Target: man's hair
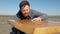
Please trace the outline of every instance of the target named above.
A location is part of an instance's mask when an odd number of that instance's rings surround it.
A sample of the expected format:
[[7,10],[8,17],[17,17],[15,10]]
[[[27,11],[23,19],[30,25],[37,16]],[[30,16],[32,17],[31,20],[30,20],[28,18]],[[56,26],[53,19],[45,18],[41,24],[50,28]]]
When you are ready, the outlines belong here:
[[29,2],[27,1],[22,1],[19,5],[20,10],[21,8],[21,7],[26,5],[30,6]]

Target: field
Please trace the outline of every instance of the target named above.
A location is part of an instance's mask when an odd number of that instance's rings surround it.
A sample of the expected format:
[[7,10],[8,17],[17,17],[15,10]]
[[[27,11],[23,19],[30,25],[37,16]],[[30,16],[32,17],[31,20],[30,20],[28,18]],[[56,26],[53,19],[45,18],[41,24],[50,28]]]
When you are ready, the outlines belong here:
[[[8,16],[4,15],[6,16],[0,16],[0,34],[9,34],[11,32],[11,28],[12,26],[8,24],[8,20],[11,19],[15,18],[13,17],[15,16]],[[60,17],[50,17],[49,16],[48,21],[52,21],[59,22],[60,24]]]

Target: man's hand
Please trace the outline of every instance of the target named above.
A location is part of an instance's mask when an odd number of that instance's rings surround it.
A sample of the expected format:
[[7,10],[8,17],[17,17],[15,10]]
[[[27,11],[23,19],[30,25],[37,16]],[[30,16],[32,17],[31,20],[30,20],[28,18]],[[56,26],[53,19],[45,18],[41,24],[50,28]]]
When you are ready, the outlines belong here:
[[34,21],[32,22],[39,24],[40,24],[40,23],[42,20],[42,18],[38,17],[31,20]]

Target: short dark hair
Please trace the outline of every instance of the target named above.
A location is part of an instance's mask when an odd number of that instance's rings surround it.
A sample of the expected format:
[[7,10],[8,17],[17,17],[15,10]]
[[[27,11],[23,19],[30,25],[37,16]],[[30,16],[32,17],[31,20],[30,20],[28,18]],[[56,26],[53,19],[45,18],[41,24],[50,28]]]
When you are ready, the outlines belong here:
[[30,6],[29,2],[27,1],[22,1],[19,5],[20,10],[21,8],[21,7],[26,5]]

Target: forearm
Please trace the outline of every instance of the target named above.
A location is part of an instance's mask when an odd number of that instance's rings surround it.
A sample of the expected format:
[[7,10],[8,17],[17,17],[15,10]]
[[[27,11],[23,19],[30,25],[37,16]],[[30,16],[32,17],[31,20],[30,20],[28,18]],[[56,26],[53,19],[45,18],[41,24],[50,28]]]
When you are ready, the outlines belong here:
[[48,19],[48,15],[37,11],[36,11],[32,13],[34,14],[32,15],[40,17],[41,19],[46,20]]
[[39,17],[43,20],[47,20],[48,19],[48,15],[47,14],[43,14]]

